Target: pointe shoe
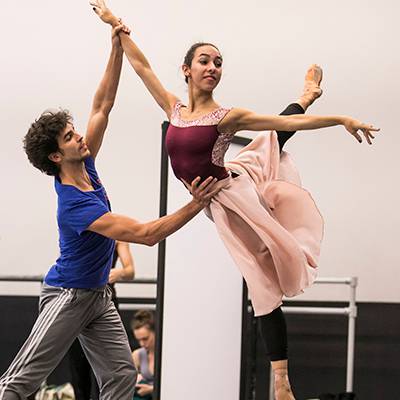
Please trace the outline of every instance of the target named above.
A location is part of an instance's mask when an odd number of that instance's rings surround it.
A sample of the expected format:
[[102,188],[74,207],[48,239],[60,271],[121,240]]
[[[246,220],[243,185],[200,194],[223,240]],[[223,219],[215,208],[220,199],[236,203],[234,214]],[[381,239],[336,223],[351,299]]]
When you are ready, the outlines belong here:
[[301,97],[306,103],[307,107],[313,103],[317,99],[322,95],[323,91],[320,86],[322,80],[323,74],[322,68],[316,64],[312,64],[307,71],[305,78],[304,88],[303,93]]

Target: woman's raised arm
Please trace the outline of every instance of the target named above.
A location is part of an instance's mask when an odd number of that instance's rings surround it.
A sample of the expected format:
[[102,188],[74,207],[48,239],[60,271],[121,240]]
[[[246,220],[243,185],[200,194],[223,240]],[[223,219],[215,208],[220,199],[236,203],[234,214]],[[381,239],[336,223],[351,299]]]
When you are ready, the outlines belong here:
[[[120,34],[120,38],[123,49],[130,63],[135,71],[141,79],[153,97],[166,114],[169,120],[174,106],[178,100],[176,96],[169,92],[165,89],[152,69],[150,64],[145,56],[128,34],[121,32]],[[121,24],[121,20],[114,15],[106,5],[104,0],[92,0],[90,2],[95,12],[100,18],[104,22],[114,27]]]

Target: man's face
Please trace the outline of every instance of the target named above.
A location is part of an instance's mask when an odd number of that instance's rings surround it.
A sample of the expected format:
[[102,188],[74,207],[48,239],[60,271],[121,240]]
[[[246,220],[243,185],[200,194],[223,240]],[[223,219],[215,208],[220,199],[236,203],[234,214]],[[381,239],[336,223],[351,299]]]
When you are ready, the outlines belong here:
[[85,142],[83,137],[77,132],[72,124],[68,123],[64,130],[60,134],[58,137],[58,144],[60,152],[58,152],[59,158],[54,162],[59,162],[60,166],[66,163],[70,163],[81,162],[85,159],[90,156],[90,152]]

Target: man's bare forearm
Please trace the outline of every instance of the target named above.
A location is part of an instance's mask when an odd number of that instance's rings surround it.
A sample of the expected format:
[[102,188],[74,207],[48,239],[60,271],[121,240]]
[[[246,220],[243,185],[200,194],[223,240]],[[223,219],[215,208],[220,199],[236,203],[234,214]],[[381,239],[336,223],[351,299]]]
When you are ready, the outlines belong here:
[[192,201],[171,215],[167,215],[156,220],[147,223],[146,231],[147,243],[150,247],[158,243],[181,228],[182,227],[199,213],[204,207],[194,200]]
[[126,242],[143,244],[152,246],[163,240],[168,236],[175,232],[188,222],[204,208],[198,201],[193,200],[172,214],[162,217],[156,220],[145,223],[141,223],[131,218],[125,216],[112,213],[107,213],[91,224],[88,230],[95,232],[112,239]]
[[97,112],[101,110],[106,114],[110,112],[115,100],[116,95],[119,83],[123,59],[123,48],[119,45],[113,45],[108,63],[105,72],[94,97],[93,104],[93,112]]

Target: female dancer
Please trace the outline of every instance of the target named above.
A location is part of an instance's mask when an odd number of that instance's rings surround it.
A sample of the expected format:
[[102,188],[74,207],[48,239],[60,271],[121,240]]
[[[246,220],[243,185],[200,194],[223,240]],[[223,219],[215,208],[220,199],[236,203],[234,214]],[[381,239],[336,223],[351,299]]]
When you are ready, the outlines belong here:
[[[187,185],[196,176],[206,177],[211,175],[217,178],[222,188],[212,201],[207,214],[215,223],[219,233],[246,281],[255,314],[258,318],[262,336],[267,348],[275,378],[275,395],[277,400],[293,400],[294,396],[291,390],[288,375],[287,339],[285,319],[280,308],[283,295],[295,296],[314,282],[323,228],[323,221],[309,193],[301,188],[299,177],[287,153],[281,151],[286,140],[297,130],[309,130],[338,125],[342,125],[361,143],[362,138],[358,131],[362,132],[368,143],[372,143],[374,127],[345,116],[306,116],[301,114],[322,94],[319,86],[322,76],[322,70],[314,64],[307,73],[304,93],[296,103],[290,105],[283,113],[296,115],[258,115],[248,110],[236,108],[228,109],[218,106],[213,97],[213,91],[219,83],[222,73],[222,57],[217,47],[208,43],[198,43],[192,46],[186,55],[182,69],[188,84],[189,99],[188,106],[184,106],[177,97],[167,91],[158,80],[145,56],[127,35],[120,34],[121,43],[130,63],[156,101],[165,112],[170,122],[166,140],[166,145],[175,175]],[[242,130],[260,131],[275,130],[279,133],[260,134],[229,163],[224,162],[224,155],[234,134]],[[89,3],[103,21],[113,26],[119,25],[119,21],[106,6],[103,0],[94,0]]]

